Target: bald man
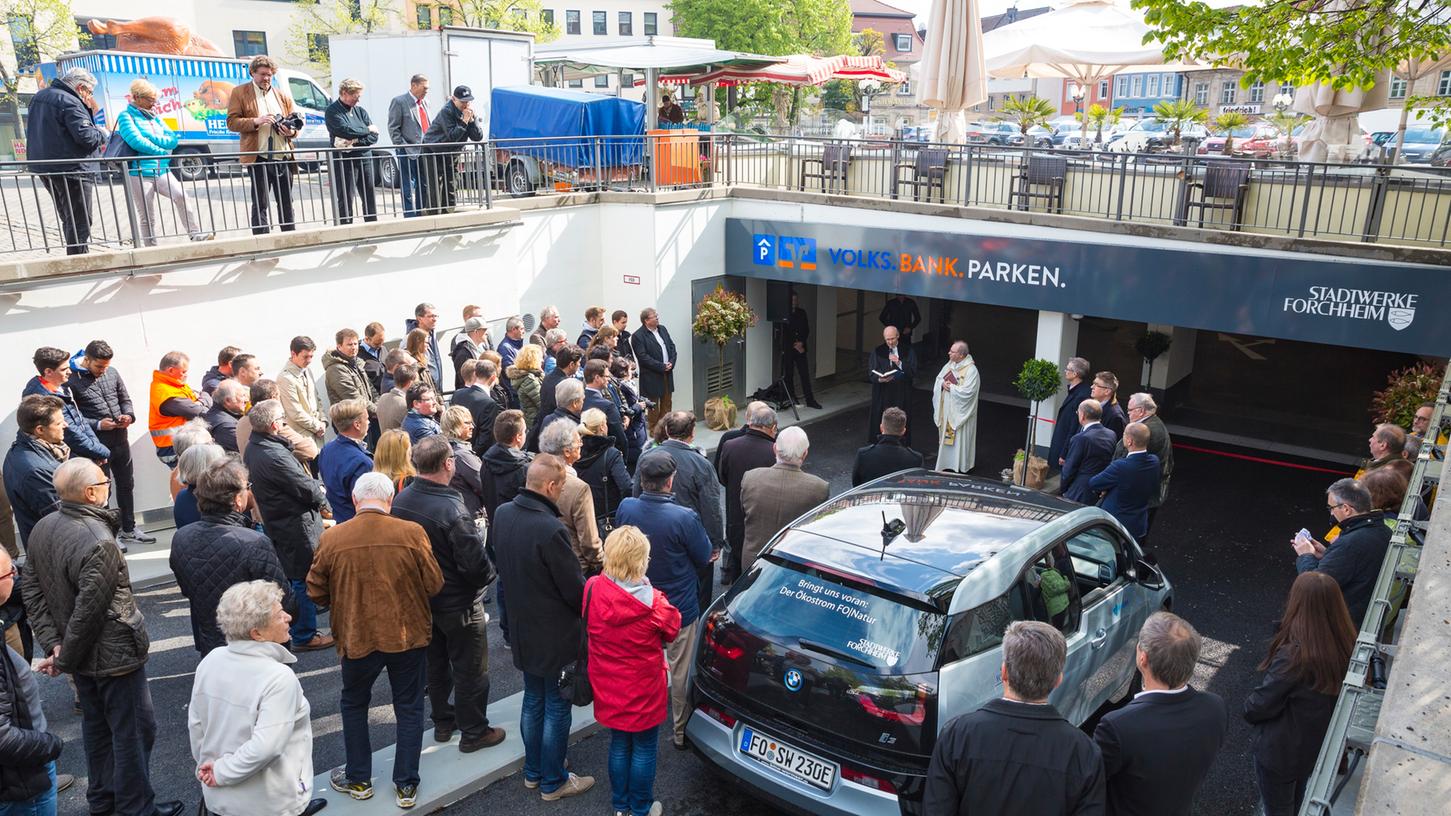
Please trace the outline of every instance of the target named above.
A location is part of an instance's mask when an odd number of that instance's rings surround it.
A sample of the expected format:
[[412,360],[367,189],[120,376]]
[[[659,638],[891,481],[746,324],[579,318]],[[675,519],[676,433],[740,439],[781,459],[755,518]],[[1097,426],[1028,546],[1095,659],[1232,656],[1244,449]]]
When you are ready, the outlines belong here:
[[82,713],[82,731],[89,778],[87,797],[90,813],[114,813],[120,816],[178,816],[184,806],[179,802],[157,802],[149,777],[149,761],[156,729],[145,669],[149,646],[144,619],[132,595],[129,571],[114,536],[120,525],[115,512],[106,508],[111,484],[97,465],[86,459],[70,459],[56,470],[53,482],[61,500],[60,509],[41,519],[32,531],[22,586],[27,613],[44,657],[37,669],[53,677],[63,672],[73,676]]
[[1125,427],[1123,441],[1128,454],[1123,458],[1112,461],[1109,466],[1089,481],[1089,489],[1103,495],[1100,506],[1115,517],[1143,545],[1148,532],[1148,507],[1150,500],[1158,494],[1160,459],[1146,450],[1150,440],[1150,429],[1142,422],[1134,422]]

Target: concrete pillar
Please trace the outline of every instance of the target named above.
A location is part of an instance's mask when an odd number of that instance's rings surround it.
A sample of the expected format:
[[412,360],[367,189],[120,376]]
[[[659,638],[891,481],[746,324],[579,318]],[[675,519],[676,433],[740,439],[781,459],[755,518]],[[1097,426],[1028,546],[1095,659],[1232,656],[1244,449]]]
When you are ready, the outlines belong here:
[[1166,396],[1193,371],[1198,330],[1159,324],[1149,324],[1148,330],[1167,334],[1173,339],[1169,350],[1154,361],[1151,380],[1148,363],[1143,363],[1140,382],[1146,385],[1162,404]]
[[811,315],[812,347],[814,351],[813,372],[816,377],[827,377],[836,373],[837,357],[837,298],[838,288],[818,285],[815,289],[815,306]]
[[[1053,361],[1061,368],[1076,352],[1079,321],[1066,313],[1039,311],[1038,316],[1037,332],[1034,357]],[[1035,423],[1034,445],[1042,451],[1046,450],[1051,443],[1054,425],[1041,421]],[[1060,389],[1053,398],[1039,403],[1039,418],[1053,419],[1066,394],[1066,387]]]

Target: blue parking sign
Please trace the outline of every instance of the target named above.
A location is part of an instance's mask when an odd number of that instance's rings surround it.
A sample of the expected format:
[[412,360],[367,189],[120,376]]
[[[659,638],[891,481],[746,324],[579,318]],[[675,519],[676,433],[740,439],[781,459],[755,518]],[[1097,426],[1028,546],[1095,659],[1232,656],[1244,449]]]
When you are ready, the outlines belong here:
[[775,236],[767,234],[754,234],[752,238],[753,244],[753,260],[756,265],[775,266]]

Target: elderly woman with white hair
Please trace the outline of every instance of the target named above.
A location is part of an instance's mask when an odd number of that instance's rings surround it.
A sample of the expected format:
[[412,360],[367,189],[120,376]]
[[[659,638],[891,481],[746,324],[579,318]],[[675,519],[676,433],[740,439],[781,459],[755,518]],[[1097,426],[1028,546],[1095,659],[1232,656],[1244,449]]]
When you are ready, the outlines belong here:
[[209,442],[189,447],[180,455],[175,473],[179,482],[184,486],[177,494],[174,501],[173,512],[175,527],[179,530],[190,524],[201,520],[202,515],[193,489],[203,473],[227,457],[227,452],[220,446]]
[[154,109],[160,94],[155,85],[143,78],[137,78],[129,86],[130,103],[116,118],[116,133],[136,158],[126,161],[126,183],[131,201],[137,216],[136,245],[141,246],[155,246],[158,227],[156,197],[163,196],[171,201],[181,223],[193,241],[210,240],[214,235],[203,231],[198,214],[193,204],[189,203],[181,182],[169,174],[170,156],[179,143],[180,135],[170,128]]
[[217,622],[227,640],[226,648],[211,651],[197,666],[187,718],[191,751],[197,764],[196,777],[202,782],[205,808],[218,816],[296,816],[315,813],[327,805],[324,799],[313,799],[312,737],[309,704],[291,665],[297,659],[287,648],[291,618],[282,606],[283,590],[272,581],[256,580],[235,584],[223,594],[217,608]]

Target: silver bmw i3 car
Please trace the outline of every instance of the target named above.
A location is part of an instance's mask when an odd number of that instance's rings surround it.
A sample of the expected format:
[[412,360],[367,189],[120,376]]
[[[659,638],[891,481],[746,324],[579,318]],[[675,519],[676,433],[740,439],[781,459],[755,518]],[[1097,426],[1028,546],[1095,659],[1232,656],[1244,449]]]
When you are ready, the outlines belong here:
[[919,813],[928,762],[940,727],[1002,694],[1000,641],[1009,622],[1024,619],[1047,621],[1065,633],[1068,649],[1065,679],[1050,701],[1073,724],[1081,724],[1106,702],[1121,700],[1136,687],[1135,645],[1138,631],[1149,614],[1172,605],[1170,582],[1108,513],[1024,488],[958,475],[916,469],[884,477],[830,500],[781,530],[747,573],[703,615],[692,663],[692,713],[686,732],[699,755],[761,797],[788,810],[820,816],[890,816]]

